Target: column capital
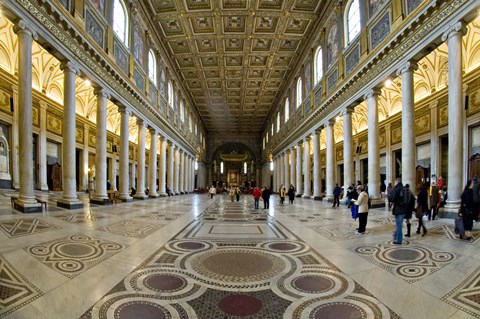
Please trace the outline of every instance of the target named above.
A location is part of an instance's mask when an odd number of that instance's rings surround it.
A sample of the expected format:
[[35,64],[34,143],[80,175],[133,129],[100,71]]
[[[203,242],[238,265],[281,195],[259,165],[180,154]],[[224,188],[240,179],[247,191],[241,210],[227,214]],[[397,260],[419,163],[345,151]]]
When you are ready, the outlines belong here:
[[368,91],[365,95],[365,99],[370,99],[368,98],[376,97],[380,96],[382,92],[381,89],[377,88],[372,88],[372,89]]
[[40,102],[39,100],[39,105],[41,109],[45,109],[45,111],[48,107],[48,103],[42,100]]
[[306,137],[305,135],[304,142],[308,142],[307,143],[311,140],[311,136],[309,135],[307,135]]
[[38,40],[38,35],[36,31],[30,26],[28,22],[22,19],[21,19],[17,21],[13,28],[14,33],[17,34],[21,33],[22,32],[30,34],[30,35],[34,40]]
[[314,133],[316,133],[313,135],[320,135],[322,130],[324,129],[324,125],[321,125],[315,129]]
[[84,129],[88,131],[90,127],[88,123],[84,123],[83,125]]
[[184,153],[183,149],[179,149],[179,153],[181,154]]
[[448,41],[452,36],[459,35],[463,36],[467,34],[467,30],[463,21],[458,21],[452,25],[448,26],[446,30],[443,34],[442,37],[442,41]]
[[297,144],[299,147],[303,146],[303,139],[299,140]]
[[163,143],[166,139],[167,138],[161,135],[159,135],[159,138]]
[[155,128],[151,126],[148,126],[148,129],[151,135],[153,135],[157,134],[157,132]]
[[325,125],[327,127],[333,127],[336,122],[336,120],[334,119],[329,119]]
[[142,127],[147,127],[147,123],[141,118],[137,117],[137,118],[136,122],[139,127],[144,126]]
[[436,100],[429,103],[429,108],[431,109],[435,109],[437,108],[439,104],[438,100]]
[[355,102],[351,104],[350,105],[345,107],[345,108],[341,114],[342,116],[349,115],[353,114],[355,110],[355,107],[359,105],[359,103],[357,102]]
[[397,71],[397,76],[401,76],[402,75],[406,72],[413,72],[417,70],[418,70],[418,65],[414,60],[410,60],[401,66]]
[[77,75],[81,74],[79,72],[79,67],[75,64],[72,62],[68,60],[63,60],[60,65],[60,69],[65,72],[72,72]]
[[285,152],[286,154],[290,154],[291,152],[290,148],[289,150],[288,148]]
[[98,97],[102,97],[108,99],[110,99],[111,95],[110,94],[106,89],[99,87],[95,87],[94,90],[94,95],[96,95],[98,99]]
[[131,110],[128,107],[121,105],[116,106],[118,107],[118,112],[121,113],[126,113],[124,114],[129,115],[131,114]]

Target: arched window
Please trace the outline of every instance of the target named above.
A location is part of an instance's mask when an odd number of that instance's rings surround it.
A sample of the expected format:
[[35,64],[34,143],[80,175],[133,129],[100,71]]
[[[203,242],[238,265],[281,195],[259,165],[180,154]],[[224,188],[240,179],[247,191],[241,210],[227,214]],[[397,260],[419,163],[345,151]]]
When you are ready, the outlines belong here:
[[278,112],[277,115],[277,132],[281,131],[280,130],[280,112]]
[[114,0],[113,30],[114,32],[124,44],[128,47],[128,28],[129,24],[126,6],[123,0]]
[[184,109],[184,104],[182,100],[180,103],[180,119],[183,124],[185,120]]
[[350,44],[353,39],[360,33],[360,8],[358,0],[351,0],[347,5],[346,9],[345,24],[345,30],[347,30],[346,35],[347,36],[346,41],[346,45]]
[[168,102],[171,108],[174,109],[174,95],[173,86],[170,80],[168,83]]
[[263,149],[265,149],[266,145],[265,136],[263,139]]
[[321,79],[323,75],[323,51],[321,47],[319,46],[316,50],[314,60],[314,85],[317,85]]
[[152,49],[149,50],[148,59],[148,70],[149,78],[156,86],[157,84],[157,79],[156,74],[157,72],[156,59]]
[[274,123],[272,123],[271,126],[271,136],[275,135],[274,134]]
[[303,99],[302,94],[302,79],[300,76],[297,80],[296,91],[296,107],[298,108],[301,104]]
[[287,98],[285,102],[285,124],[289,119],[289,107],[290,109],[289,103],[289,99]]

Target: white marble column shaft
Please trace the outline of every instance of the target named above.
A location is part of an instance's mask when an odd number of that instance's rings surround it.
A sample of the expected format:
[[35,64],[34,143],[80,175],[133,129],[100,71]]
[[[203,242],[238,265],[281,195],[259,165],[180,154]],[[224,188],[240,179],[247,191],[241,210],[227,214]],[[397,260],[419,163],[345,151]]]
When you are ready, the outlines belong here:
[[184,194],[184,176],[185,172],[184,168],[185,164],[185,154],[183,150],[179,150],[179,192],[180,194]]
[[[109,97],[108,93],[102,89],[96,89],[94,93],[97,99],[96,123],[95,154],[95,190],[91,200],[94,202],[99,202],[103,203],[103,200],[108,198],[106,185],[107,181],[107,100]],[[112,160],[111,170],[114,170],[114,164]]]
[[146,123],[141,119],[137,119],[138,133],[138,140],[137,163],[136,172],[137,182],[137,186],[136,193],[133,197],[137,199],[143,199],[147,198],[145,191],[145,182],[146,150]]
[[119,191],[118,198],[124,201],[131,201],[132,199],[129,195],[128,166],[129,156],[129,119],[131,112],[130,110],[123,106],[119,106],[118,109],[120,113],[121,117],[120,130],[120,139],[119,162]]
[[83,127],[84,133],[83,139],[82,160],[82,168],[81,173],[82,177],[82,182],[81,182],[83,187],[82,191],[88,190],[89,187],[88,182],[89,159],[89,126],[88,124],[84,124],[84,129]]
[[313,178],[314,182],[313,199],[316,200],[320,200],[321,198],[321,183],[320,156],[320,137],[321,129],[317,129],[313,135]]
[[[168,152],[168,173],[167,178],[168,176],[167,186],[173,193],[174,191],[174,145],[170,142],[168,142],[168,147],[169,145]],[[211,185],[211,180],[210,183]]]
[[303,194],[303,179],[302,158],[302,148],[303,142],[302,140],[298,142],[296,150],[296,192],[297,190],[296,196],[299,197]]
[[304,159],[304,186],[303,197],[306,198],[310,198],[311,194],[311,167],[310,146],[310,136],[307,136],[304,140],[304,156],[303,161]]
[[295,185],[296,183],[296,149],[292,147],[290,150],[290,173],[290,177],[289,184],[286,186]]
[[344,142],[343,147],[344,145],[344,179],[343,183],[345,190],[351,185],[355,183],[354,163],[353,148],[352,118],[353,108],[347,108],[343,115]]
[[333,191],[335,186],[336,180],[335,182],[336,170],[335,151],[334,130],[334,126],[335,122],[333,120],[329,120],[326,126],[326,200],[333,200]]
[[62,133],[63,134],[62,145],[62,157],[63,161],[62,170],[62,180],[63,194],[61,199],[57,201],[57,205],[65,208],[74,209],[83,207],[83,203],[79,201],[77,194],[76,179],[76,155],[75,151],[76,137],[76,76],[78,72],[78,67],[68,60],[60,64],[64,74],[64,101]]
[[284,178],[283,183],[285,186],[287,190],[288,190],[290,178],[290,162],[289,164],[290,158],[290,150],[288,150],[285,152],[284,171]]
[[180,161],[179,150],[176,146],[174,149],[174,192],[177,196],[178,195],[180,194],[179,189],[179,175]]
[[149,128],[150,136],[151,137],[150,142],[150,154],[148,171],[149,177],[149,192],[148,197],[153,198],[158,197],[157,184],[157,150],[158,136],[156,130],[153,128]]
[[18,85],[14,85],[12,86],[14,110],[13,114],[12,131],[12,148],[11,146],[12,154],[12,185],[14,189],[19,190],[20,186],[20,175],[19,170],[20,166],[19,161],[19,149],[20,151],[19,142],[19,102],[18,89]]
[[166,148],[167,142],[165,138],[161,136],[160,139],[160,149],[159,170],[159,195],[162,196],[166,196]]
[[40,132],[38,142],[38,158],[39,172],[37,188],[43,191],[48,191],[47,178],[47,124],[46,117],[48,105],[44,101],[40,101]]
[[378,98],[381,94],[381,91],[377,89],[372,89],[366,96],[368,107],[368,188],[369,198],[374,199],[380,198],[380,170],[379,147],[379,128],[378,105]]

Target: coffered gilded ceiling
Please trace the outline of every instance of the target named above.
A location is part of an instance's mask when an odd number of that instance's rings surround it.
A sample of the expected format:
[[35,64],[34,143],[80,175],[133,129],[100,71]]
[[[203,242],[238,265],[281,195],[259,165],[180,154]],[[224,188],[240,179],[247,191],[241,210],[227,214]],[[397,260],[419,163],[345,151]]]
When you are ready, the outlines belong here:
[[318,21],[321,0],[150,0],[150,7],[154,9],[153,18],[172,62],[176,68],[185,88],[209,131],[233,134],[252,133],[259,133],[269,112],[273,107],[286,84],[287,77],[295,65]]

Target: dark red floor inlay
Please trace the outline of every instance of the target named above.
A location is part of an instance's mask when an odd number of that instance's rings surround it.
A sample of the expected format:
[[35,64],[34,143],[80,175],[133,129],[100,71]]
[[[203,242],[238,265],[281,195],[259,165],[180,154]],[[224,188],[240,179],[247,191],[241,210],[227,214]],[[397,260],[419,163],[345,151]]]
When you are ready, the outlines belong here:
[[180,289],[186,286],[186,281],[179,277],[173,275],[167,274],[156,274],[147,277],[144,282],[146,286],[153,290],[161,292],[170,291],[175,291]]
[[178,244],[178,247],[182,249],[187,249],[192,250],[201,249],[205,247],[206,246],[202,243],[198,242],[183,242]]
[[352,304],[340,303],[332,303],[323,305],[316,308],[312,311],[315,313],[314,319],[336,319],[340,318],[357,319],[361,319],[366,317],[362,310],[356,306]]
[[270,244],[269,246],[271,249],[280,250],[284,251],[293,250],[297,248],[297,245],[292,244],[288,243],[272,243],[274,244]]
[[246,316],[253,315],[259,312],[262,308],[262,302],[258,299],[254,297],[246,295],[231,295],[221,299],[218,305],[221,310],[227,314],[233,316]]
[[293,286],[303,291],[310,292],[310,293],[321,292],[327,291],[334,287],[335,284],[333,280],[323,276],[311,275],[303,276],[298,278],[293,281]]
[[164,319],[168,318],[166,314],[167,313],[165,309],[159,305],[154,304],[145,302],[133,302],[122,305],[118,308],[115,315],[115,318],[120,319],[136,319],[140,318],[145,319]]

